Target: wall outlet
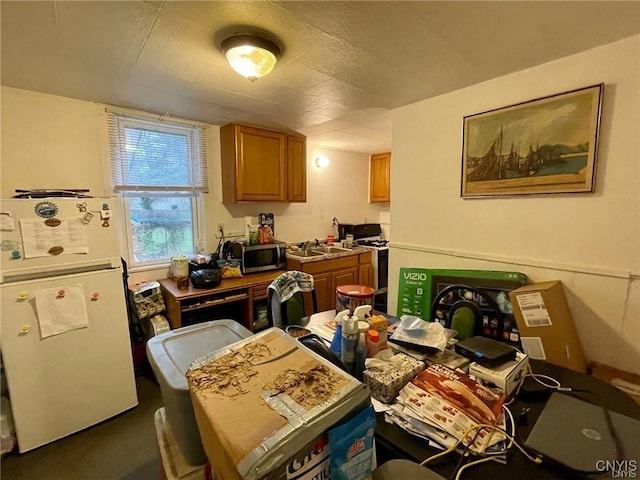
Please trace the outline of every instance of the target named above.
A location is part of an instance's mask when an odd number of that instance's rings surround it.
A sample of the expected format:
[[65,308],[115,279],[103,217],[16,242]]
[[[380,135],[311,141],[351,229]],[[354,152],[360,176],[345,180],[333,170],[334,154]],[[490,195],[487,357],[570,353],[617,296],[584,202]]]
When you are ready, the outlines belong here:
[[215,238],[221,238],[224,232],[224,224],[222,223],[217,223],[216,225]]

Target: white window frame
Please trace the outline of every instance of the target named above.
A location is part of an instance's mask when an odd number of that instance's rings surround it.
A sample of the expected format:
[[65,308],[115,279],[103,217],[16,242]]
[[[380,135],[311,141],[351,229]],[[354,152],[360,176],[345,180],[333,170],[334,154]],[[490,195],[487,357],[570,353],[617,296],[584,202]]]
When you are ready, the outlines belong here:
[[[109,131],[111,161],[112,185],[114,192],[120,196],[123,206],[126,239],[127,257],[130,271],[138,271],[165,267],[170,265],[170,258],[144,262],[136,260],[134,250],[131,214],[128,197],[150,196],[157,197],[191,197],[191,215],[193,242],[193,251],[198,253],[204,234],[204,193],[208,192],[207,175],[206,134],[202,131],[207,126],[193,122],[186,122],[174,119],[169,120],[165,117],[159,117],[139,112],[135,112],[107,109],[109,116]],[[143,124],[155,131],[164,133],[183,134],[191,128],[200,128],[200,144],[196,140],[197,136],[188,133],[188,147],[193,154],[190,158],[190,162],[200,162],[190,169],[190,183],[192,183],[194,169],[196,173],[198,186],[164,187],[147,188],[140,186],[116,185],[119,181],[117,169],[121,167],[121,160],[116,158],[120,153],[114,154],[114,150],[120,143],[119,139],[124,138],[124,132],[127,127],[139,128]]]

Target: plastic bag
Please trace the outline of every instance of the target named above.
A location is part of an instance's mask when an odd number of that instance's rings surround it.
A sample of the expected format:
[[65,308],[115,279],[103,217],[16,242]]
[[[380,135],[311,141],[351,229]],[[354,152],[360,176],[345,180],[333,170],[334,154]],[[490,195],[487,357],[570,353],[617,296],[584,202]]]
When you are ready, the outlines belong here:
[[329,430],[328,434],[331,453],[331,480],[368,480],[372,476],[374,447],[375,415],[373,408],[369,406],[363,410],[354,417],[343,424]]
[[218,260],[217,263],[221,271],[221,275],[223,279],[230,278],[242,277],[241,264],[241,259],[228,259],[226,260]]

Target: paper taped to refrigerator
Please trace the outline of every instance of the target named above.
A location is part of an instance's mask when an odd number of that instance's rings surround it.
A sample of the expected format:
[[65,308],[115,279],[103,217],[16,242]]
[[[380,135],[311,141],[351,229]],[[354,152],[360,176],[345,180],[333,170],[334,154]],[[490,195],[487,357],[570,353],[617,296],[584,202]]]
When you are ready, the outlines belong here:
[[15,222],[10,212],[0,212],[0,231],[13,231],[15,228]]
[[35,295],[38,321],[40,326],[41,338],[45,338],[67,332],[75,329],[86,328],[89,326],[84,291],[82,284],[77,284],[37,290]]
[[51,251],[52,247],[62,247],[61,254],[85,254],[89,253],[87,231],[86,227],[79,218],[68,218],[64,219],[60,219],[60,224],[52,227],[45,224],[43,220],[39,219],[20,220],[20,226],[24,252],[24,257],[29,258],[51,256]]

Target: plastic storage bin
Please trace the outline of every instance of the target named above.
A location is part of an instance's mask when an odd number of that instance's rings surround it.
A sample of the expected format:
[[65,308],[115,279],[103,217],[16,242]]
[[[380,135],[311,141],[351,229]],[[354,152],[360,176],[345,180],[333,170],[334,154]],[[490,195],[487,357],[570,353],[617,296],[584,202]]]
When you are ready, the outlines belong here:
[[154,420],[161,460],[164,480],[213,480],[213,475],[209,464],[198,466],[192,466],[187,464],[180,450],[177,446],[174,435],[166,421],[165,408],[159,408],[154,415]]
[[188,464],[193,465],[202,465],[209,462],[203,449],[190,397],[188,384],[185,374],[194,360],[252,335],[250,331],[233,320],[216,320],[173,330],[153,337],[147,342],[147,356],[161,389],[167,422],[170,426],[179,448]]

